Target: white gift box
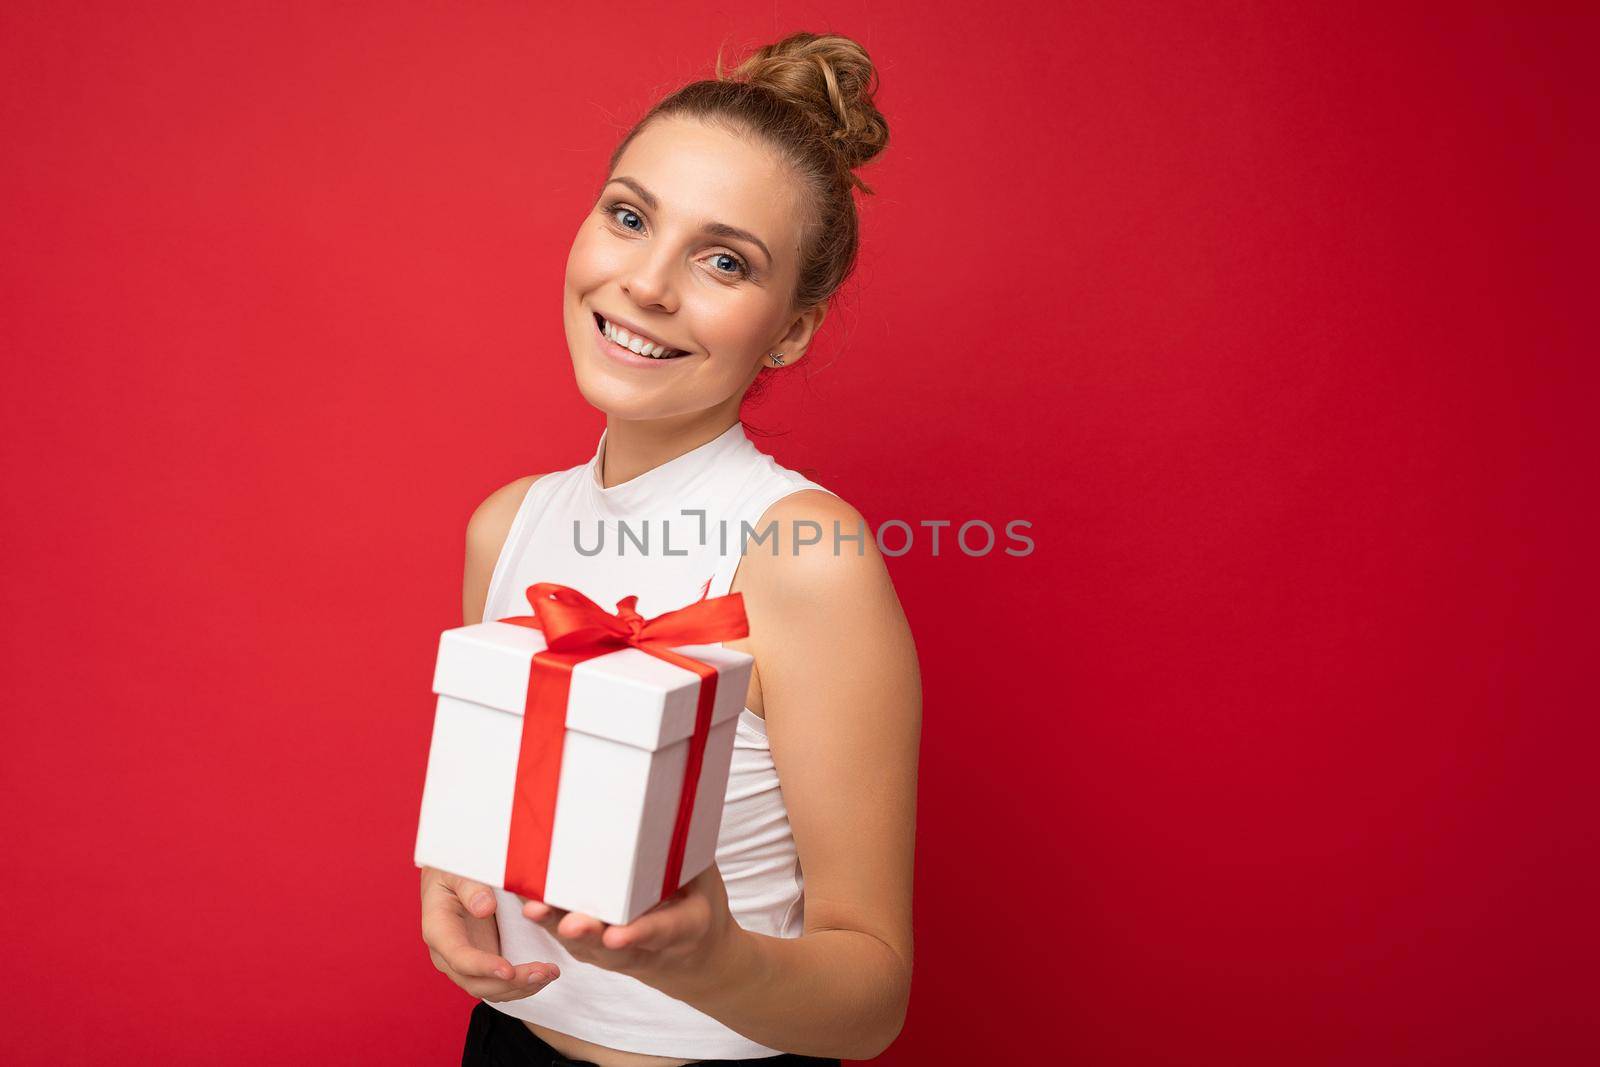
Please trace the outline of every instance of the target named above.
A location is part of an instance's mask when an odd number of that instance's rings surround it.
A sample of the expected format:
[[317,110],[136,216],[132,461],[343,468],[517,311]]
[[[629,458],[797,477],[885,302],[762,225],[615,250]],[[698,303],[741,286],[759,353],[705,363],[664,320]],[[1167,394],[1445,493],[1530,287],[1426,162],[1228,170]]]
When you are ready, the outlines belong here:
[[[573,666],[543,901],[555,907],[582,912],[614,925],[630,922],[663,899],[663,884],[702,683],[698,674],[635,648],[621,648]],[[432,691],[438,695],[414,861],[503,889],[525,706],[533,657],[547,646],[540,630],[493,620],[442,632]],[[714,862],[737,720],[745,704],[753,657],[718,645],[684,645],[673,650],[717,669],[716,693],[678,884],[686,884]]]

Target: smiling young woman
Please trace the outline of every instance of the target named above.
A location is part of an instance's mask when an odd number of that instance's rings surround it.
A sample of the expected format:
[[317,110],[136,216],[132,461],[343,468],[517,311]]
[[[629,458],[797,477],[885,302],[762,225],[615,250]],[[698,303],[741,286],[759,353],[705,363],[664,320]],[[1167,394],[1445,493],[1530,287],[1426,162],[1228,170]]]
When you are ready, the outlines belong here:
[[[728,643],[756,660],[737,734],[714,864],[662,904],[627,926],[611,926],[431,869],[422,870],[422,932],[436,967],[480,1001],[472,1013],[463,1062],[659,1067],[690,1063],[818,1064],[875,1057],[893,1041],[904,1022],[912,969],[911,892],[921,693],[914,643],[882,558],[855,508],[753,448],[738,415],[761,376],[787,372],[806,357],[834,294],[853,270],[858,244],[854,170],[884,149],[889,131],[872,100],[876,74],[865,50],[847,37],[798,33],[757,51],[729,74],[690,84],[658,103],[616,148],[594,207],[581,222],[567,259],[563,322],[580,392],[607,417],[594,457],[580,466],[519,479],[488,496],[468,523],[464,608],[466,623],[527,612],[520,592],[535,580],[567,583],[605,604],[635,593],[646,616],[735,590],[743,594],[751,636]],[[577,551],[572,530],[596,522],[665,522],[682,554],[597,555]],[[776,532],[769,551],[743,552],[745,526]]]

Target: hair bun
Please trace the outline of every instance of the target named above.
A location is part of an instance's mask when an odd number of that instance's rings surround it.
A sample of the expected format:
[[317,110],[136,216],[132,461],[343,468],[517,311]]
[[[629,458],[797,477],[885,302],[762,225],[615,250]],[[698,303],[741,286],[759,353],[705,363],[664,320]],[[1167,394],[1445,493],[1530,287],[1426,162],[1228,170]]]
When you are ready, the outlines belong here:
[[[887,146],[889,133],[885,119],[874,104],[873,96],[877,88],[877,71],[864,48],[857,41],[841,35],[798,32],[753,53],[727,76],[722,74],[720,49],[717,62],[717,80],[737,80],[764,87],[799,107],[825,131],[838,154],[845,169],[852,170],[875,158]],[[852,174],[854,183],[867,188]]]

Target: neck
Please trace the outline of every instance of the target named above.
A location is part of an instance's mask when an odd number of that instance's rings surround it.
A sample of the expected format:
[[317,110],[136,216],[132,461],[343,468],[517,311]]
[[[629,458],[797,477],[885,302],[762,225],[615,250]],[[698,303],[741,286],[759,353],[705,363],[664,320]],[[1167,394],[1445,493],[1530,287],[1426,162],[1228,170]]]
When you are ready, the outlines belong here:
[[647,420],[625,420],[608,414],[600,474],[603,488],[610,488],[639,476],[720,436],[738,421],[737,407],[730,410],[714,409],[669,419]]

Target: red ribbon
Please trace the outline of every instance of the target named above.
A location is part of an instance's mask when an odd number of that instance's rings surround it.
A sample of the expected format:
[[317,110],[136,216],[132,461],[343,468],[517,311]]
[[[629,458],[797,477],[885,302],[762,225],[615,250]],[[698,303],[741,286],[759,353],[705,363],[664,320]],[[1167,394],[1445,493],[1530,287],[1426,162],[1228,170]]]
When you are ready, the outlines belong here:
[[716,668],[671,650],[678,645],[714,643],[744,637],[749,633],[741,592],[695,602],[646,620],[636,609],[637,596],[623,597],[613,615],[575,589],[555,583],[536,583],[525,590],[534,614],[497,620],[543,631],[548,648],[532,657],[514,792],[504,889],[542,902],[548,870],[572,669],[580,663],[630,646],[695,673],[701,679],[695,723],[664,876],[661,900],[677,891],[715,698],[718,674]]

